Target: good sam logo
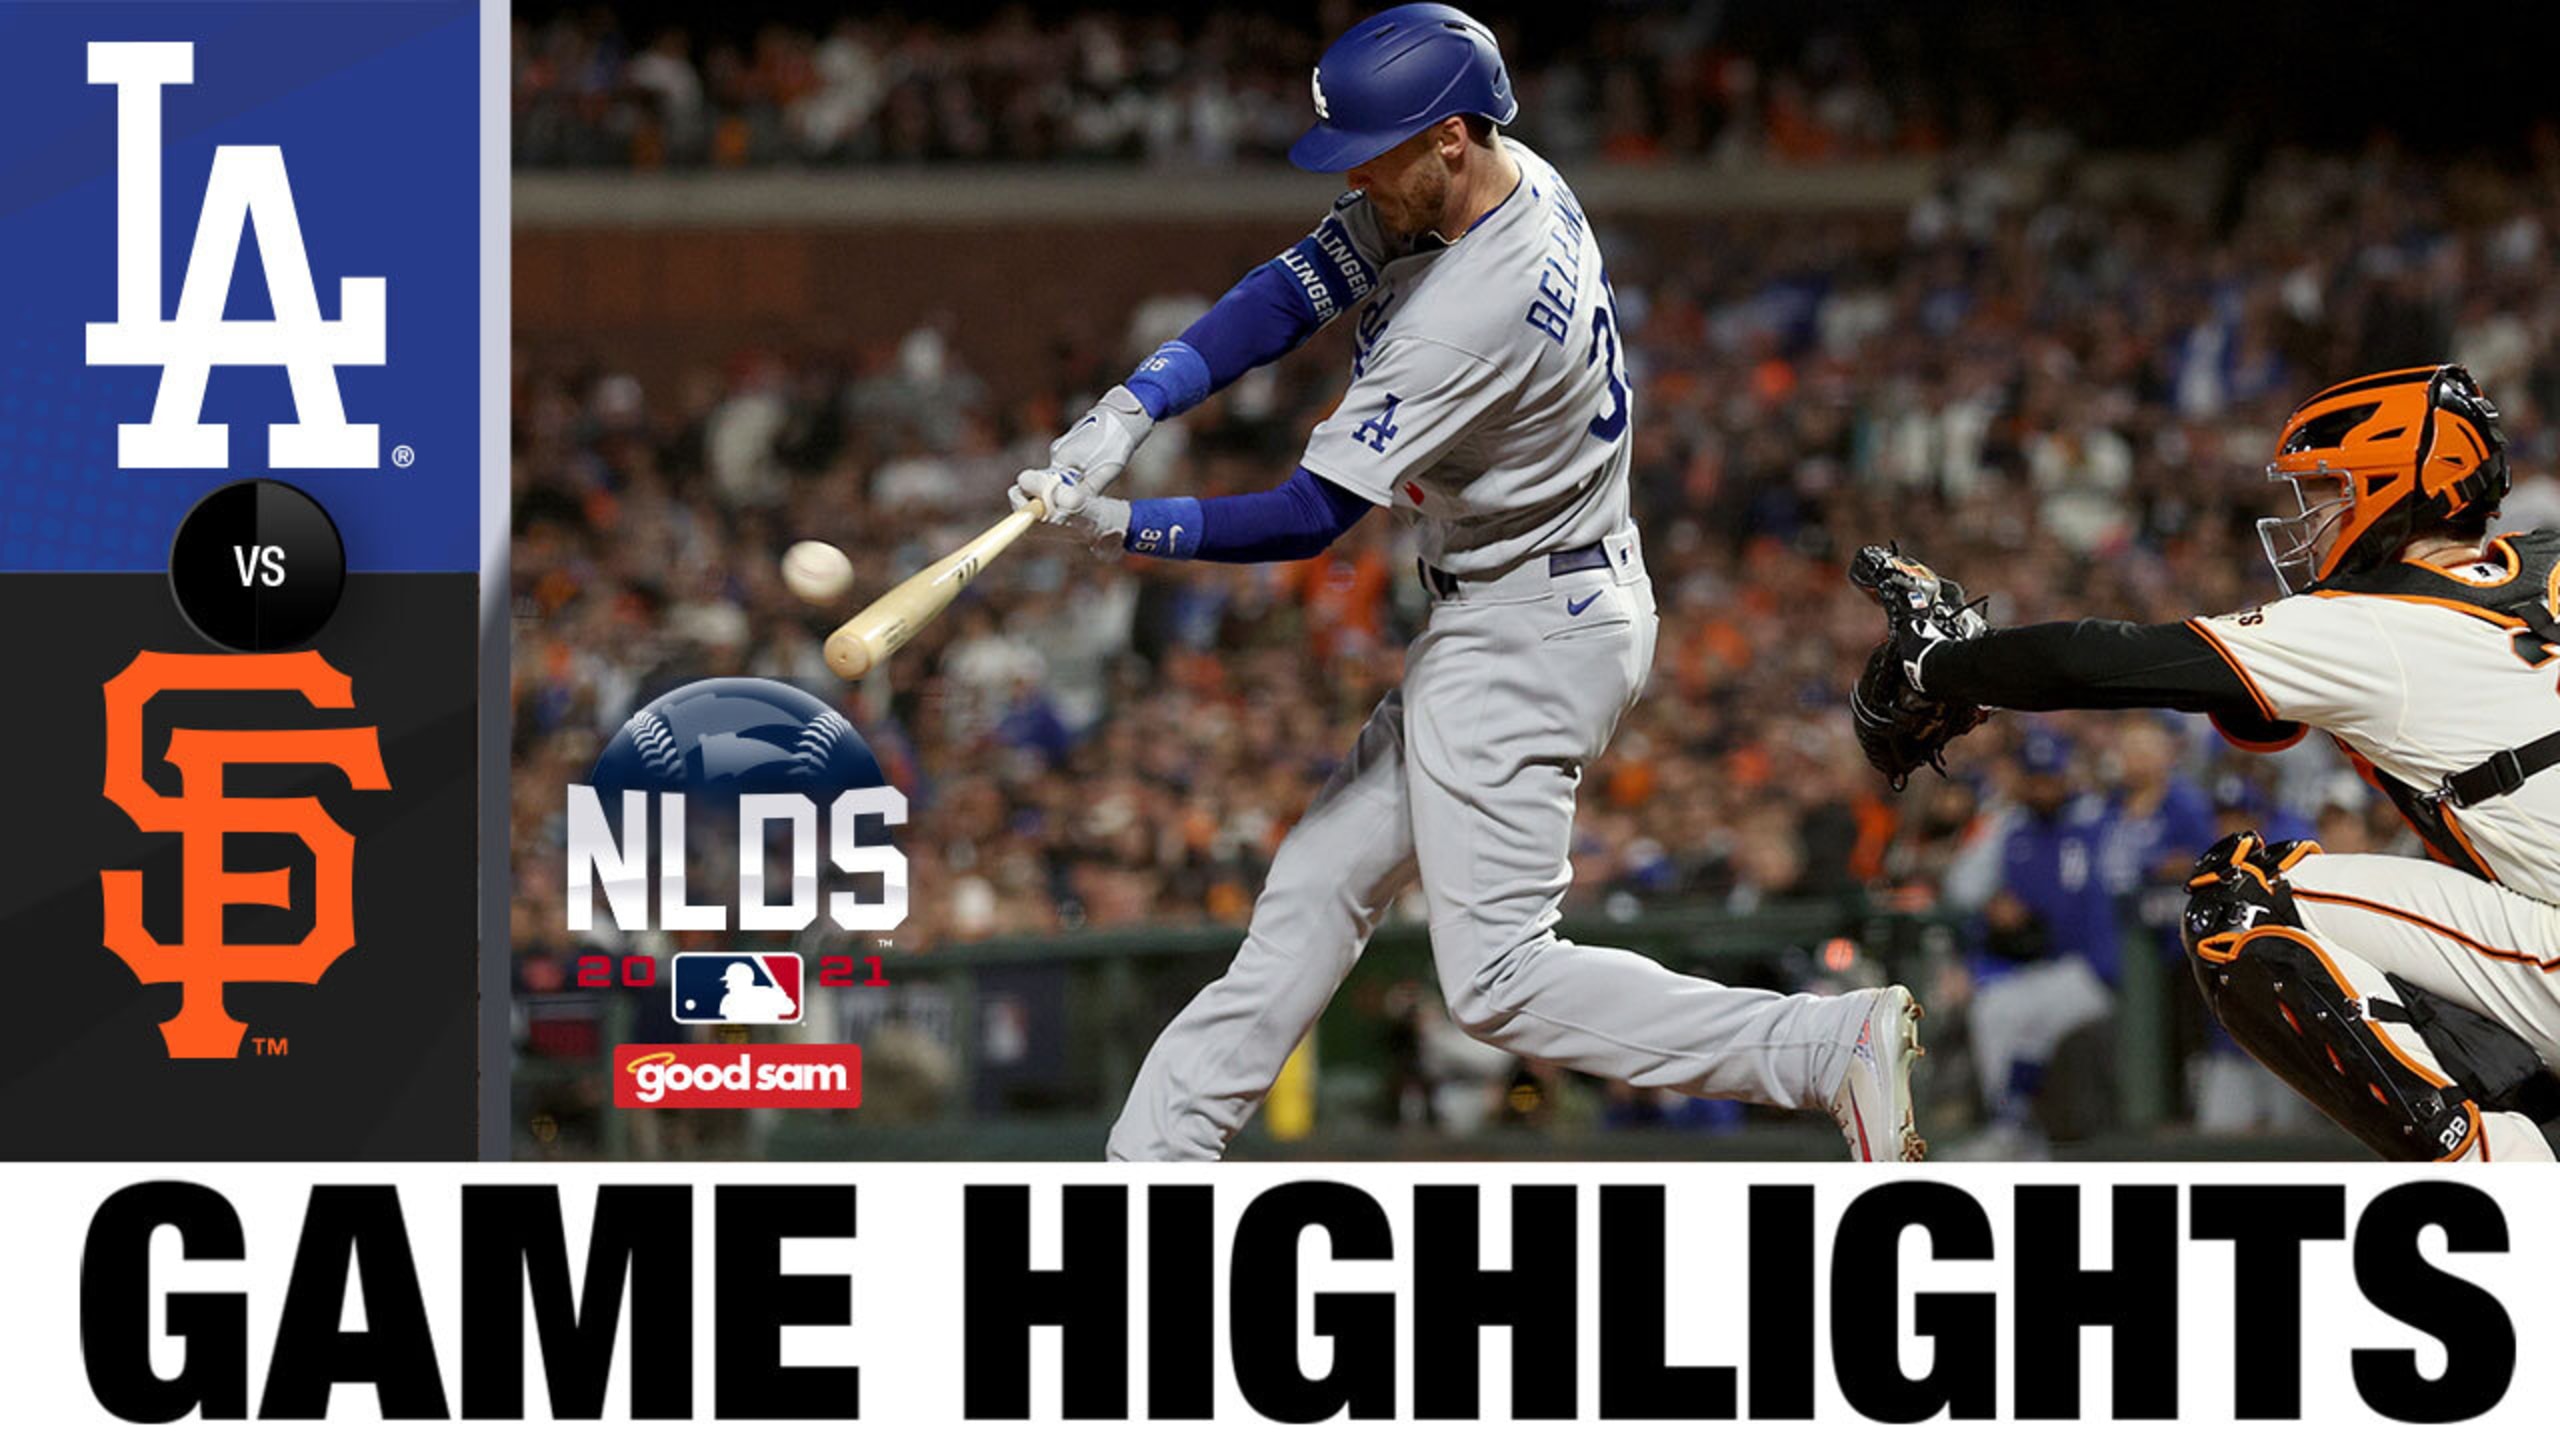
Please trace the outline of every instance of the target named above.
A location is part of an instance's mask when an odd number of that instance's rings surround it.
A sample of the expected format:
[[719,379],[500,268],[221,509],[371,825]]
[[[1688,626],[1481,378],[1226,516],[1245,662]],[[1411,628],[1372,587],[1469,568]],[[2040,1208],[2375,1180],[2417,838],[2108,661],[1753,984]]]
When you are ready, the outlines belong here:
[[802,1044],[774,1047],[688,1043],[684,1045],[623,1045],[615,1048],[615,1105],[625,1108],[856,1108],[860,1100],[860,1055],[858,1046]]
[[[376,727],[248,730],[173,729],[165,754],[182,781],[174,796],[155,789],[144,772],[144,706],[164,692],[292,691],[320,710],[352,708],[351,680],[315,652],[205,656],[143,652],[106,685],[106,796],[143,831],[181,836],[181,921],[176,941],[160,942],[145,928],[142,871],[103,870],[104,943],[145,985],[181,985],[179,1012],[160,1026],[171,1058],[212,1059],[237,1057],[246,1027],[225,1010],[224,987],[231,982],[313,983],[355,943],[352,873],[353,838],[314,796],[247,798],[227,792],[226,770],[247,764],[333,767],[357,790],[389,790]],[[224,865],[225,840],[238,834],[285,834],[297,838],[312,854],[312,923],[304,938],[292,944],[229,944],[224,939],[224,915],[232,906],[290,907],[293,884],[288,870],[234,871]]]
[[[768,680],[727,678],[696,682],[662,696],[631,717],[599,756],[588,785],[568,787],[566,926],[579,934],[596,928],[599,885],[612,923],[622,930],[797,932],[825,919],[843,932],[883,933],[904,921],[908,907],[907,861],[887,835],[908,816],[905,795],[886,784],[870,747],[835,710],[792,686]],[[699,897],[688,890],[689,852],[734,844],[735,897]],[[821,895],[821,853],[844,882]],[[786,873],[771,877],[769,859]]]

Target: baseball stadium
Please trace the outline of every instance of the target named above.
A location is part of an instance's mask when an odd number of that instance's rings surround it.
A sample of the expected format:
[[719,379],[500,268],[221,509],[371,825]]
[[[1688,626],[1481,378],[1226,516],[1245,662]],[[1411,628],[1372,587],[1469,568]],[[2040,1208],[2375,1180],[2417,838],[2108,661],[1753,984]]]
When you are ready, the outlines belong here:
[[[2550,1119],[2560,1035],[2560,829],[2559,617],[2560,129],[2512,36],[2465,51],[2459,93],[2397,95],[2357,5],[2053,7],[1607,0],[1593,5],[548,4],[519,0],[513,15],[513,1151],[519,1159],[1068,1160],[1219,1152],[1250,1160],[1832,1160],[1903,1106],[1931,1161],[2510,1158]],[[902,918],[754,937],[640,925],[588,900],[567,804],[644,706],[718,676],[783,681],[848,721],[904,804]],[[859,1107],[655,1110],[616,1103],[616,1048],[707,1041],[860,1046]],[[692,1026],[669,986],[676,954],[753,950],[807,957],[794,1022]],[[856,611],[1016,513],[1028,534],[959,577],[944,608],[847,681],[828,642]],[[849,556],[851,576],[785,574],[784,553],[811,540]],[[738,883],[738,851],[693,856],[697,890]],[[1899,546],[1885,584],[1850,581],[1863,546]],[[1176,1145],[1128,1141],[1145,1096]]]

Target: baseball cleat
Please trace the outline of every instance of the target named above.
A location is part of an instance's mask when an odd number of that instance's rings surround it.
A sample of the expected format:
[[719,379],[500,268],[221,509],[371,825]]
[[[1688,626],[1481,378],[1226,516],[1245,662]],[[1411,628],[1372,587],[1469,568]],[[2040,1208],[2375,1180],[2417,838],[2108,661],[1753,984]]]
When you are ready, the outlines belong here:
[[1910,1084],[1911,1062],[1925,1052],[1917,1037],[1922,1008],[1905,986],[1891,985],[1879,989],[1855,1042],[1847,1073],[1827,1108],[1843,1132],[1852,1160],[1863,1162],[1919,1162],[1928,1148],[1916,1128]]

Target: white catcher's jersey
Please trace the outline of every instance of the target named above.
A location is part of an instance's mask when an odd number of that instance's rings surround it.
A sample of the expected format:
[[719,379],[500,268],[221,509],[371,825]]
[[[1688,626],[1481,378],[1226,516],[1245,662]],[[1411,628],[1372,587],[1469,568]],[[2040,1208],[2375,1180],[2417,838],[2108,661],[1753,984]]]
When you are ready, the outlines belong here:
[[1347,194],[1308,242],[1283,255],[1325,319],[1346,299],[1361,299],[1353,382],[1335,412],[1315,429],[1304,452],[1303,467],[1344,489],[1416,519],[1422,559],[1461,578],[1491,576],[1532,555],[1596,543],[1626,523],[1631,401],[1602,256],[1578,202],[1557,172],[1525,146],[1503,139],[1522,176],[1516,189],[1453,244],[1428,240],[1409,254],[1389,255],[1364,195]]
[[2436,807],[2422,798],[2445,778],[2560,729],[2560,651],[2485,603],[2516,597],[2526,585],[2552,592],[2540,598],[2560,611],[2560,571],[2549,564],[2560,536],[2536,532],[2492,543],[2493,562],[2415,575],[2425,593],[2325,591],[2287,598],[2257,609],[2190,622],[2239,669],[2267,718],[2301,723],[2326,732],[2415,799],[2393,796],[2442,857],[2537,899],[2560,903],[2560,767],[2531,776],[2520,790],[2465,808]]

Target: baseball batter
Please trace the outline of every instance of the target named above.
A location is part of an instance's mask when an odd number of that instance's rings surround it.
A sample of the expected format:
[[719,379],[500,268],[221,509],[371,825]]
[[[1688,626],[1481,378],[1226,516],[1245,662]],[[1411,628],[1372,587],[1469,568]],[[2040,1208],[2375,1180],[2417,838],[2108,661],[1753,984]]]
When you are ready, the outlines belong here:
[[[1926,718],[1928,703],[2035,709],[2159,706],[2207,714],[2235,744],[2272,750],[2326,731],[2424,839],[2431,858],[2325,854],[2310,841],[2232,834],[2207,852],[2193,872],[2183,936],[2209,1007],[2244,1048],[2381,1156],[2412,1160],[2552,1160],[2548,1126],[2560,1121],[2560,630],[2560,530],[2492,536],[2487,528],[2510,483],[2498,412],[2465,371],[2450,365],[2386,372],[2333,386],[2306,401],[2286,423],[2268,476],[2290,488],[2296,512],[2259,522],[2287,598],[2235,614],[2146,626],[2084,619],[1955,636],[1917,615],[1897,614],[1882,665],[1859,688],[1862,738],[1890,742],[1889,711]],[[1896,674],[1927,702],[1916,706],[1869,692]]]
[[[1471,1034],[1520,1055],[1643,1086],[1834,1113],[1857,1159],[1919,1159],[1907,1084],[1919,1010],[1900,986],[1827,998],[1721,987],[1630,953],[1558,937],[1578,781],[1642,691],[1655,645],[1656,612],[1628,499],[1631,396],[1602,255],[1580,206],[1556,170],[1499,131],[1518,109],[1499,52],[1486,28],[1450,6],[1417,3],[1388,10],[1351,29],[1324,54],[1314,76],[1315,125],[1290,152],[1301,168],[1345,175],[1350,189],[1307,237],[1249,274],[1179,339],[1164,346],[1052,447],[1050,466],[1021,475],[1013,499],[1098,544],[1159,558],[1253,562],[1315,555],[1375,508],[1413,523],[1432,610],[1409,652],[1403,685],[1379,703],[1337,771],[1279,850],[1234,964],[1177,1016],[1149,1054],[1108,1144],[1114,1159],[1214,1159],[1252,1113],[1399,893],[1417,881],[1427,901],[1434,960],[1452,1017]],[[1357,307],[1352,383],[1284,485],[1250,496],[1124,501],[1103,493],[1156,420],[1181,411]]]

